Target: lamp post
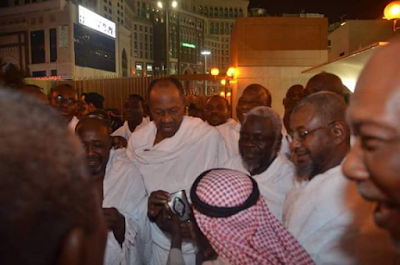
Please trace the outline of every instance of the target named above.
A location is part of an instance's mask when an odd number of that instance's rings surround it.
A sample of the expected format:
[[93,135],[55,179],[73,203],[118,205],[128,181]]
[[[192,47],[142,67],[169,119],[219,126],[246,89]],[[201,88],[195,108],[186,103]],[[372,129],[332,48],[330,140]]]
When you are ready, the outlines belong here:
[[[170,72],[169,44],[169,16],[170,8],[176,9],[178,7],[178,3],[176,0],[170,1],[172,0],[165,0],[165,24],[166,26],[165,31],[166,37],[165,35],[166,46],[165,44],[166,49],[166,53],[165,56],[166,60],[166,64],[167,74],[170,74],[171,70]],[[157,5],[160,9],[163,9],[164,7],[164,3],[163,1],[159,1],[158,0]]]
[[[204,60],[204,74],[207,74],[207,56],[211,55],[211,51],[206,50],[202,50],[204,51],[201,51],[201,55],[203,55],[205,59]],[[204,80],[205,84],[204,83],[205,93],[206,95],[208,91],[207,90],[207,80]]]
[[396,32],[397,21],[400,19],[400,1],[393,1],[386,6],[384,10],[384,18],[388,20],[393,20],[393,32]]

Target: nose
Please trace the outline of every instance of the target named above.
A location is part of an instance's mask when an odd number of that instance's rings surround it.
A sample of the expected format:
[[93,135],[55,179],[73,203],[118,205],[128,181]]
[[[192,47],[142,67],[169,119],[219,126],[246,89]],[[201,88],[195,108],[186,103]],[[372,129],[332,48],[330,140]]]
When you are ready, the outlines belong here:
[[167,124],[172,122],[173,120],[170,114],[166,113],[162,118],[162,122]]
[[94,152],[94,150],[92,146],[92,144],[91,146],[90,144],[86,146],[86,150],[87,156],[91,156]]
[[361,146],[361,139],[357,138],[355,143],[351,149],[343,165],[343,166],[342,170],[345,176],[351,180],[356,181],[363,181],[368,179],[369,178],[369,174],[366,168],[364,161],[364,157],[363,152]]

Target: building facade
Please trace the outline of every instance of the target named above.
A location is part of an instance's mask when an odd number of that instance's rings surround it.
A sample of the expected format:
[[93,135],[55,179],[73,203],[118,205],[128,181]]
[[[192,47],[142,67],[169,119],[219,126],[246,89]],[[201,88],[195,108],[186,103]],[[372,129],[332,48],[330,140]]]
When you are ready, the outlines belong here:
[[[59,0],[38,1],[32,0],[9,1],[7,6],[0,8],[0,56],[7,64],[11,63],[25,69],[29,69],[31,77],[48,77],[68,79],[77,79],[127,76],[129,74],[131,53],[130,45],[131,33],[121,24],[114,24],[111,20],[99,15],[80,5],[82,2]],[[99,6],[93,1],[86,1],[86,5],[93,9]],[[93,25],[94,21],[98,25]]]
[[[172,0],[162,0],[163,8],[157,0],[4,0],[0,6],[0,57],[7,62],[29,69],[32,77],[59,76],[66,79],[136,76],[159,74],[185,74],[209,72],[212,67],[217,67],[224,73],[230,64],[230,37],[236,18],[247,17],[248,0],[178,0],[175,8],[171,7]],[[115,37],[108,36],[87,27],[79,22],[79,9],[80,5],[101,16],[109,22],[115,23]],[[212,52],[207,58],[200,53],[205,50]],[[87,54],[94,54],[89,59]]]

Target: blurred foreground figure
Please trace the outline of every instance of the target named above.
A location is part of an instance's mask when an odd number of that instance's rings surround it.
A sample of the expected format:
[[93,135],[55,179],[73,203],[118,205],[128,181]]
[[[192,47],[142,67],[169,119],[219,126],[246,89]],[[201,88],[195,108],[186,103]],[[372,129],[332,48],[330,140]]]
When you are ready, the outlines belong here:
[[[127,151],[128,156],[139,169],[143,177],[146,188],[150,195],[148,205],[148,215],[151,221],[153,245],[153,252],[152,259],[148,264],[166,264],[171,243],[170,236],[171,230],[163,230],[163,225],[159,218],[163,212],[171,193],[183,190],[188,194],[191,186],[196,176],[209,169],[221,166],[227,159],[227,153],[223,139],[218,130],[197,118],[184,116],[185,106],[185,99],[183,87],[179,80],[172,78],[162,78],[151,81],[148,91],[148,99],[153,121],[132,134],[129,140]],[[195,249],[189,237],[185,239],[182,249],[187,264],[195,264]]]
[[[256,181],[247,175],[238,171],[223,169],[215,169],[203,173],[197,178],[192,187],[191,192],[195,220],[199,229],[196,236],[199,251],[208,253],[202,261],[208,261],[213,264],[313,264],[308,254],[290,233],[285,230],[283,226],[270,211],[264,199],[260,194]],[[207,256],[215,256],[213,261],[208,260]],[[206,251],[207,246],[211,246],[210,250]],[[212,251],[217,255],[209,255]]]
[[376,224],[380,227],[388,230],[391,236],[392,241],[398,253],[400,253],[400,180],[399,176],[400,168],[400,77],[400,56],[399,52],[400,46],[400,39],[398,38],[376,52],[365,68],[358,82],[348,110],[348,119],[352,128],[356,141],[344,165],[344,173],[348,178],[357,182],[360,194],[365,199],[377,204],[373,217]]
[[106,229],[105,224],[98,201],[100,196],[93,187],[88,177],[83,151],[77,138],[66,128],[65,123],[54,110],[50,107],[22,94],[0,89],[0,119],[2,123],[0,133],[0,232],[2,241],[0,251],[0,264],[94,264],[98,265],[103,264],[104,251],[106,238]]
[[129,160],[126,156],[125,150],[111,151],[111,128],[106,112],[104,118],[91,112],[77,124],[76,132],[85,147],[89,172],[92,180],[102,197],[103,212],[109,231],[105,260],[105,264],[109,265],[128,264],[134,265],[145,264],[150,260],[151,242],[149,224],[146,216],[147,206],[147,197],[142,177],[139,171]]
[[295,175],[295,169],[293,164],[285,157],[279,154],[282,137],[282,123],[278,114],[269,107],[256,107],[246,114],[240,132],[239,147],[240,155],[235,155],[226,163],[224,167],[240,171],[250,175],[257,181],[261,194],[265,199],[271,211],[279,221],[282,221],[283,208],[286,195],[291,189]]
[[43,102],[44,103],[49,104],[48,99],[43,89],[38,86],[30,84],[28,84],[18,88],[18,91],[28,94],[33,97]]
[[374,206],[364,201],[358,196],[356,184],[346,179],[342,173],[342,164],[350,149],[350,130],[345,120],[345,115],[347,106],[342,97],[331,92],[324,91],[311,95],[299,102],[293,111],[290,122],[291,128],[291,144],[298,176],[292,189],[286,197],[283,220],[286,227],[307,251],[317,264],[394,264],[394,256],[385,234],[374,226],[370,217]]
[[60,84],[51,90],[50,97],[50,104],[57,109],[57,110],[66,120],[69,124],[68,126],[70,130],[74,132],[76,126],[79,121],[77,117],[75,116],[77,111],[78,103],[77,105],[78,99],[78,94],[75,88],[68,84]]

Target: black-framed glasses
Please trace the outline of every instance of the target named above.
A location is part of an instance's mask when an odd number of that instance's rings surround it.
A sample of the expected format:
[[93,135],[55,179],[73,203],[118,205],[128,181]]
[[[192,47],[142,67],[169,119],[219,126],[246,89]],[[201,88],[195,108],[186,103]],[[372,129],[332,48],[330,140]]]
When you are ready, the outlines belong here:
[[333,121],[325,125],[315,128],[311,130],[297,131],[286,136],[286,138],[290,144],[295,139],[300,142],[304,142],[307,138],[307,137],[311,135],[317,131],[325,128],[329,128],[337,121]]
[[61,104],[65,103],[69,105],[72,105],[76,103],[77,101],[75,99],[71,98],[64,98],[63,96],[59,95],[55,97],[55,100],[57,104]]

